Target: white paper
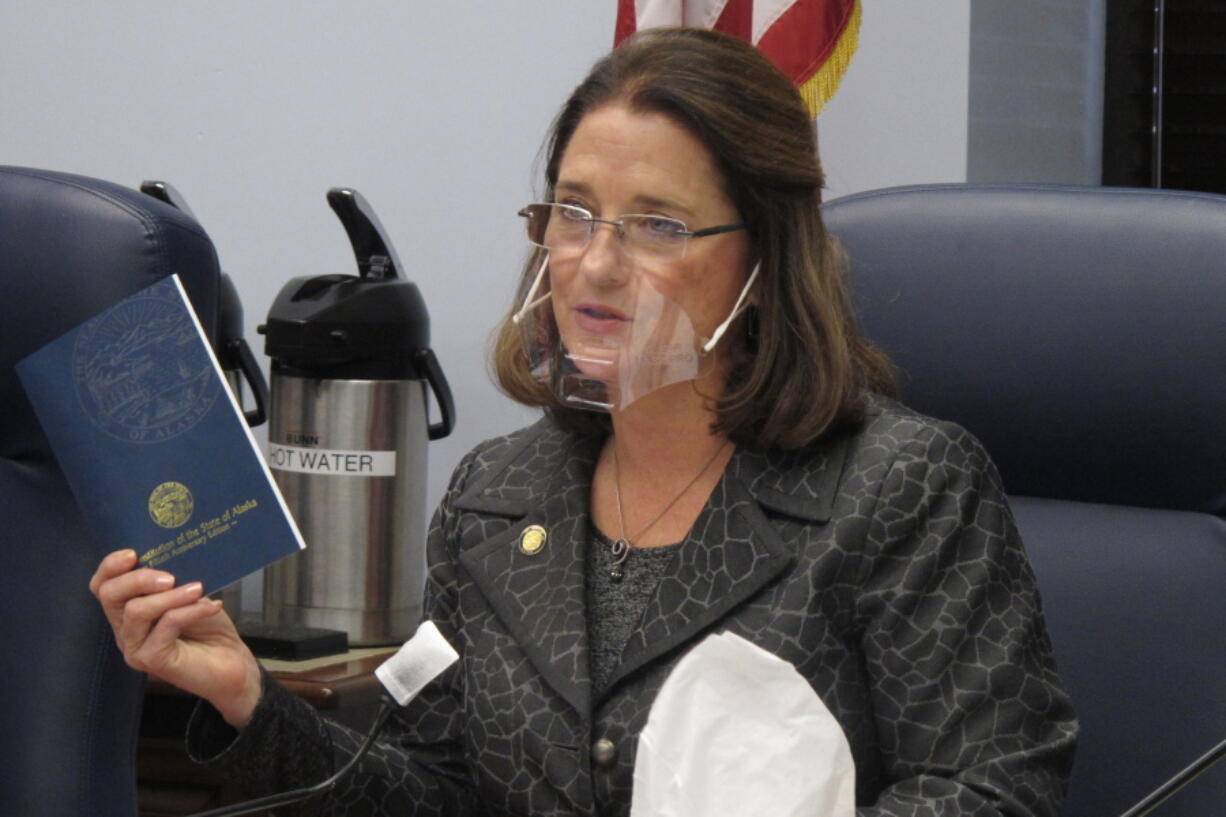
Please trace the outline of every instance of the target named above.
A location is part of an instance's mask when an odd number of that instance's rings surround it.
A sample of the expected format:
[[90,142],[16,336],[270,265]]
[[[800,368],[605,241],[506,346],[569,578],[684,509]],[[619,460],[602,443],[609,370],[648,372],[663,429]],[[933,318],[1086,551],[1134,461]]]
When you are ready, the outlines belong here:
[[842,728],[807,682],[791,664],[732,633],[710,635],[680,660],[662,687],[639,739],[635,768],[631,817],[763,817],[855,817],[854,762]]

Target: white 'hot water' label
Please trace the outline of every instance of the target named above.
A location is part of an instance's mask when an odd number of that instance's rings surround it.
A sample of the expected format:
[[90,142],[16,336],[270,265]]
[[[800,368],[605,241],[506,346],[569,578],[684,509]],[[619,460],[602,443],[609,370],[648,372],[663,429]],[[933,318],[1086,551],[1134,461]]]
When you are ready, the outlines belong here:
[[391,477],[396,475],[396,451],[342,450],[302,447],[279,444],[270,444],[268,459],[270,468],[276,470],[324,475],[374,477]]

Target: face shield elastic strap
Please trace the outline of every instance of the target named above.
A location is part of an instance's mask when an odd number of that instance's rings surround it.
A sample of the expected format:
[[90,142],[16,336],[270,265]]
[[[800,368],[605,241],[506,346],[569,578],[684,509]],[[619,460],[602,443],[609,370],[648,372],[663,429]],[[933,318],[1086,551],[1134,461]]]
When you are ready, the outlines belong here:
[[533,299],[540,285],[548,265],[549,257],[547,252],[545,252],[532,284],[525,296],[524,301],[520,308],[512,317],[513,324],[518,325],[527,312],[549,299],[552,293],[547,293],[534,301]]
[[749,292],[759,273],[760,265],[760,260],[755,265],[728,317],[717,327],[712,336],[702,347],[703,353],[710,353],[724,334],[733,321],[749,304],[745,302]]

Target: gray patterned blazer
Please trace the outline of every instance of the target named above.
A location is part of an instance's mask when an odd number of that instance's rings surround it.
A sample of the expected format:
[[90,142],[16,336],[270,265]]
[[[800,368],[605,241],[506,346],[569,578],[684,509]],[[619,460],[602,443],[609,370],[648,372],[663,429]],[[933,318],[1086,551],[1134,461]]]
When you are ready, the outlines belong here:
[[[602,441],[564,433],[547,421],[477,447],[458,467],[430,531],[427,611],[463,658],[410,705],[356,775],[313,812],[349,815],[628,815],[637,738],[661,684],[682,655],[708,632],[732,631],[793,664],[842,724],[856,761],[858,817],[1056,816],[1072,761],[1077,723],[1056,675],[1034,583],[994,468],[977,441],[957,425],[932,421],[890,401],[875,399],[863,428],[831,437],[802,454],[738,449],[647,608],[605,693],[594,698],[588,667],[584,584],[590,478]],[[256,791],[278,790],[322,778],[356,746],[356,735],[323,719],[273,683],[269,683],[251,724],[236,738],[208,707],[196,713],[188,738],[192,754],[224,768]],[[536,556],[520,552],[520,533],[533,523],[547,529],[547,542]]]

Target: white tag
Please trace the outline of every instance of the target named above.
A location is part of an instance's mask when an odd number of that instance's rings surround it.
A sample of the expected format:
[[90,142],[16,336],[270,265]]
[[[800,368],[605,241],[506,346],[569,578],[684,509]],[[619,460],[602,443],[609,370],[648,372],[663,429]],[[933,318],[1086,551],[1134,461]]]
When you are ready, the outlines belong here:
[[342,450],[315,448],[308,448],[270,443],[268,461],[272,469],[291,472],[338,476],[389,477],[396,475],[396,451]]
[[430,682],[458,659],[459,655],[443,636],[433,622],[427,620],[420,625],[416,632],[394,655],[375,670],[375,674],[399,705],[404,706]]

